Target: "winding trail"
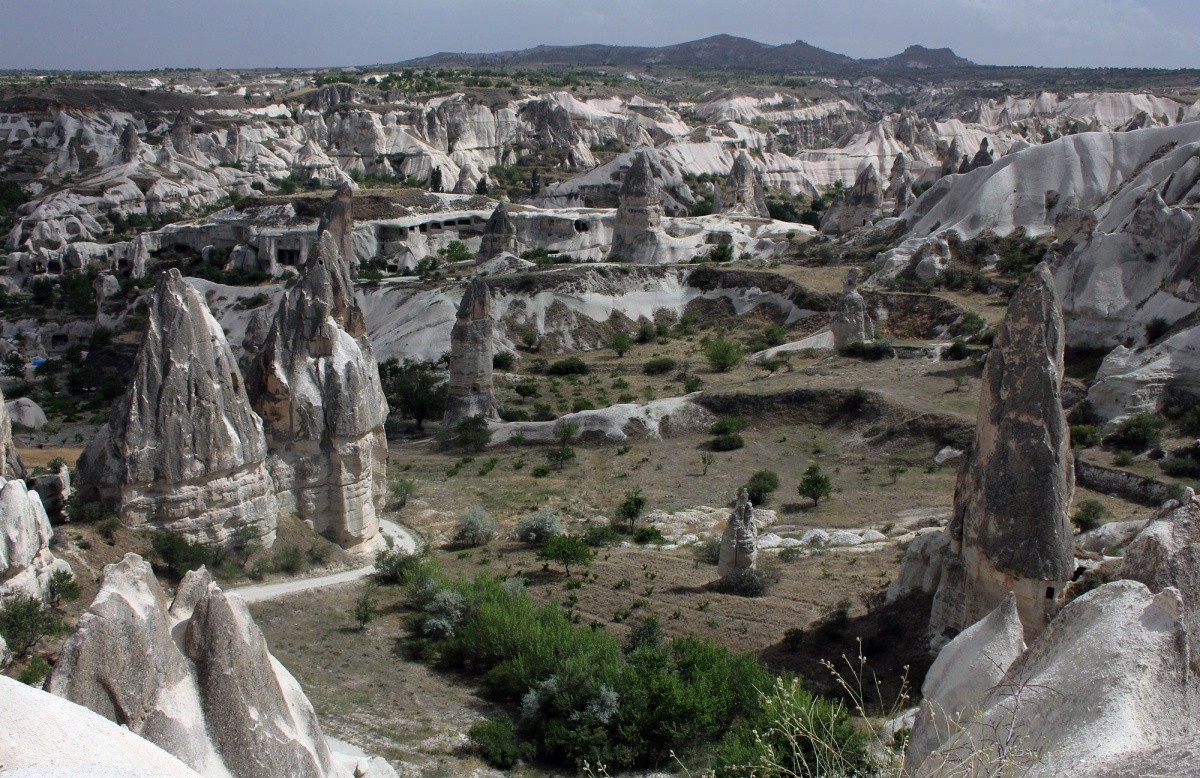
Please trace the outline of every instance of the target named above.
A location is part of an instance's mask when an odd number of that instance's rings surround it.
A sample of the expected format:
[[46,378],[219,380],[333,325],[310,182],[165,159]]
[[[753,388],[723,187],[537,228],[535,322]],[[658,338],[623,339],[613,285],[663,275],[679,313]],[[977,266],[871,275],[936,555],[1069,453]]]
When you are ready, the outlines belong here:
[[[362,567],[324,576],[242,587],[228,590],[238,595],[247,603],[259,602],[277,599],[292,594],[349,583],[362,579],[374,572],[373,563]],[[391,521],[381,519],[381,531],[393,537],[395,545],[412,553],[416,552],[416,540],[409,531]]]

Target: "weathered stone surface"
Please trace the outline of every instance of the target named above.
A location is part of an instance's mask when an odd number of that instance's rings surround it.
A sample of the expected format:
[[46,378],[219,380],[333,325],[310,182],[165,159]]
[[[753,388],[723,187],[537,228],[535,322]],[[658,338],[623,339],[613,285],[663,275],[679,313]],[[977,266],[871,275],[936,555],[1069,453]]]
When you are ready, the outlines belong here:
[[3,459],[3,478],[20,478],[25,476],[26,471],[17,452],[12,433],[11,420],[2,394],[0,394],[0,455]]
[[226,595],[202,568],[185,576],[170,609],[149,565],[135,554],[128,554],[121,562],[105,568],[99,594],[64,647],[46,690],[86,707],[144,737],[206,776],[235,776],[239,778],[274,778],[278,776],[321,778],[331,775],[334,764],[310,703],[288,672],[271,656],[261,634],[239,597]]
[[1119,581],[1094,589],[1068,604],[1009,669],[1005,681],[991,688],[977,705],[979,713],[920,765],[908,765],[911,774],[925,778],[947,775],[991,774],[984,764],[997,764],[999,746],[1007,749],[1012,773],[1034,778],[1071,775],[1161,775],[1157,754],[1191,743],[1187,767],[1171,775],[1195,775],[1195,686],[1189,672],[1190,651],[1186,630],[1181,620],[1184,605],[1174,588],[1154,594],[1138,581]]
[[843,291],[838,299],[836,308],[832,315],[831,326],[834,339],[834,348],[839,351],[848,345],[870,341],[874,336],[874,326],[866,307],[865,300],[857,290],[858,272],[857,268],[852,268],[844,279]]
[[721,212],[739,214],[762,218],[771,218],[765,200],[765,189],[761,174],[754,165],[748,153],[743,150],[736,156],[729,175],[724,182],[724,188],[721,194]]
[[895,580],[889,585],[885,600],[890,603],[914,592],[929,594],[935,593],[940,583],[943,563],[943,558],[950,541],[949,534],[941,530],[920,535],[909,544],[901,561],[900,571]]
[[114,407],[107,424],[86,447],[77,466],[77,486],[85,500],[99,499],[131,527],[149,524],[202,542],[225,543],[242,522],[254,524],[266,544],[273,543],[278,512],[273,485],[265,465],[267,450],[261,421],[251,408],[241,374],[221,328],[198,293],[173,268],[159,277],[149,309],[147,328],[135,363],[129,390]]
[[1081,534],[1075,538],[1076,548],[1093,553],[1100,553],[1121,555],[1121,551],[1118,547],[1130,541],[1146,524],[1142,519],[1131,521],[1117,521],[1106,523],[1095,529]]
[[618,195],[619,207],[613,227],[613,237],[609,257],[616,256],[635,263],[652,263],[658,245],[663,234],[660,225],[663,213],[661,191],[651,168],[650,156],[646,151],[634,155],[634,160],[623,181]]
[[54,533],[46,513],[36,492],[30,492],[22,479],[0,479],[0,597],[12,592],[20,591],[35,597],[46,597],[50,576],[57,570],[71,571],[68,563],[55,558],[49,548]]
[[883,186],[873,163],[870,163],[860,172],[850,190],[834,199],[821,222],[821,232],[837,235],[846,233],[853,229],[867,225],[882,215],[884,196]]
[[988,692],[1002,682],[1008,669],[1026,649],[1022,626],[1018,615],[1014,596],[1011,592],[988,616],[969,627],[942,649],[929,671],[921,690],[923,698],[905,750],[905,762],[910,772],[969,721]]
[[449,381],[444,426],[451,427],[471,416],[483,416],[489,419],[499,419],[498,407],[493,390],[492,360],[493,352],[492,322],[490,310],[491,295],[485,280],[476,277],[467,287],[458,308],[455,324],[451,334]]
[[999,328],[985,368],[974,445],[957,481],[954,516],[949,527],[951,541],[929,628],[935,643],[966,628],[994,608],[1013,590],[1027,639],[1036,636],[1044,627],[1074,569],[1073,536],[1068,514],[1074,488],[1074,471],[1067,424],[1060,399],[1063,370],[1063,324],[1058,299],[1046,264],[1034,269],[1011,300],[1006,317]]
[[970,163],[970,169],[972,170],[988,166],[994,163],[994,159],[989,149],[989,142],[987,138],[984,138],[978,151]]
[[29,429],[39,430],[45,427],[47,423],[46,415],[40,406],[30,398],[24,397],[4,402],[11,424],[16,424]]
[[1062,206],[1054,218],[1054,232],[1056,241],[1061,244],[1083,244],[1090,238],[1098,223],[1097,217],[1094,211],[1068,206]]
[[52,523],[58,523],[64,519],[64,509],[67,501],[72,495],[69,467],[65,463],[60,465],[54,472],[44,475],[28,478],[26,482],[29,487],[38,494],[45,510]]
[[479,252],[476,257],[477,264],[481,264],[506,252],[512,254],[518,254],[517,230],[509,216],[506,204],[500,201],[485,224]]
[[1167,502],[1134,538],[1126,548],[1120,572],[1122,578],[1140,581],[1156,593],[1172,586],[1179,591],[1187,608],[1183,617],[1194,646],[1200,639],[1200,502],[1191,488],[1186,488],[1181,499]]
[[288,283],[267,338],[247,372],[247,391],[266,428],[270,469],[283,510],[294,513],[323,535],[345,547],[374,546],[380,542],[378,513],[385,488],[386,441],[383,428],[388,409],[344,252],[352,228],[348,188],[343,188],[327,208],[317,246],[296,278]]
[[729,518],[723,534],[718,564],[718,573],[724,577],[743,569],[755,569],[757,560],[758,537],[753,508],[746,489],[742,489],[736,504]]

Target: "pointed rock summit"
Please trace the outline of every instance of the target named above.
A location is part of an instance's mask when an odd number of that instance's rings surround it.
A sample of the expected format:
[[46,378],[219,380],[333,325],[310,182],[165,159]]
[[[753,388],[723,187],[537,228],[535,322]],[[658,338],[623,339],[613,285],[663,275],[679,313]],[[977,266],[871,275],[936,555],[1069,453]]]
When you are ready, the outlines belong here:
[[661,190],[652,172],[649,152],[639,152],[633,156],[633,162],[624,179],[618,194],[619,207],[614,225],[610,257],[619,257],[626,261],[641,264],[654,263],[661,235],[660,225],[663,213]]
[[321,221],[317,245],[298,275],[288,283],[263,346],[247,372],[247,391],[265,426],[270,468],[282,509],[311,524],[316,531],[345,547],[373,546],[379,543],[379,515],[385,487],[386,440],[383,427],[388,411],[364,321],[351,280],[346,248],[352,230],[350,189],[344,185],[327,207]]
[[479,264],[496,257],[503,253],[518,254],[517,232],[516,228],[509,216],[506,204],[500,201],[485,224],[483,231],[480,249],[475,260]]
[[755,569],[757,560],[757,551],[758,533],[753,514],[753,507],[746,489],[742,489],[723,534],[718,563],[718,572],[723,578],[743,569]]
[[843,293],[839,296],[830,327],[833,333],[835,351],[839,351],[847,346],[872,340],[874,335],[874,328],[872,320],[866,309],[866,302],[856,288],[859,272],[857,268],[851,268],[844,280]]
[[735,158],[731,171],[724,183],[724,191],[721,197],[721,212],[734,213],[763,218],[771,218],[765,200],[765,189],[761,174],[755,166],[748,153],[743,149]]
[[173,268],[160,276],[149,308],[148,323],[126,393],[114,407],[108,422],[83,451],[77,466],[77,487],[85,501],[98,499],[130,526],[148,525],[182,534],[194,541],[224,544],[243,522],[254,525],[267,546],[274,541],[278,508],[265,462],[267,453],[262,422],[250,406],[242,377],[222,329],[197,291]]
[[450,375],[444,426],[449,428],[472,416],[482,416],[489,419],[499,419],[498,407],[493,390],[492,355],[493,351],[492,322],[490,312],[490,290],[482,278],[475,278],[467,287],[457,311],[456,321],[452,330],[449,371]]
[[828,234],[844,234],[856,228],[868,225],[882,214],[884,195],[883,186],[874,164],[870,162],[857,176],[854,184],[850,190],[834,199],[821,222],[821,231]]
[[929,628],[936,643],[965,629],[996,607],[1010,591],[1014,593],[1027,641],[1040,633],[1057,607],[1057,600],[1074,572],[1073,535],[1068,515],[1074,489],[1074,459],[1070,449],[1069,430],[1061,402],[1064,343],[1064,327],[1059,301],[1048,266],[1044,262],[1031,272],[1012,299],[1005,318],[999,328],[985,368],[974,445],[957,483],[953,518],[949,526],[950,542]]

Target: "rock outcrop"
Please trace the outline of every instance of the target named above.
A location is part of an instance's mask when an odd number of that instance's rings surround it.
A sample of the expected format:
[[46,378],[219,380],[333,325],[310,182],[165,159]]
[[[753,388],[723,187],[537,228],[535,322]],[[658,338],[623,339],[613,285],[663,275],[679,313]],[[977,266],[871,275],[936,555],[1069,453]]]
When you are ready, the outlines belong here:
[[909,594],[918,593],[933,595],[940,585],[945,552],[949,544],[949,536],[945,531],[935,530],[920,535],[909,544],[901,560],[900,570],[895,580],[889,585],[886,595],[886,603],[891,603]]
[[933,752],[970,720],[989,691],[1003,682],[1009,667],[1026,649],[1014,595],[1010,593],[988,616],[969,627],[943,648],[927,674],[921,690],[923,698],[905,750],[905,764],[912,767],[920,765]]
[[133,553],[105,568],[98,596],[68,640],[47,683],[47,691],[85,707],[143,737],[205,775],[244,778],[326,778],[335,765],[311,705],[294,679],[269,653],[265,641],[241,599],[222,592],[203,568],[185,576],[170,607],[148,563]]
[[995,768],[1033,778],[1069,775],[1105,776],[1197,774],[1200,763],[1195,751],[1196,690],[1186,629],[1181,621],[1184,606],[1177,591],[1169,588],[1155,595],[1139,582],[1119,581],[1094,589],[1068,604],[1008,670],[1002,682],[991,687],[974,706],[978,712],[921,764],[906,763],[909,774],[926,778],[947,775],[994,774]]
[[837,235],[846,233],[856,228],[868,225],[881,216],[884,199],[883,185],[876,170],[875,165],[871,162],[860,172],[850,190],[836,197],[829,207],[821,222],[821,231],[828,234]]
[[0,479],[0,598],[12,592],[23,592],[34,597],[44,598],[47,594],[50,577],[57,570],[71,571],[69,565],[55,557],[49,548],[54,533],[38,494],[30,491],[22,479]]
[[976,154],[972,159],[970,165],[970,169],[974,170],[982,167],[986,167],[994,163],[994,159],[989,149],[989,142],[987,138],[984,138],[979,149]]
[[754,519],[754,511],[746,489],[742,489],[722,536],[718,565],[718,572],[723,578],[744,569],[755,569],[757,561],[758,529]]
[[1067,424],[1061,401],[1064,343],[1061,310],[1048,268],[1044,263],[1029,274],[1012,299],[1005,318],[999,328],[985,368],[974,445],[957,481],[953,519],[949,526],[950,543],[932,613],[930,631],[935,644],[959,632],[992,611],[1012,590],[1028,640],[1041,632],[1057,605],[1057,599],[1074,572],[1073,535],[1068,515],[1074,488],[1074,471]]
[[843,292],[839,297],[831,321],[835,350],[839,351],[849,345],[874,340],[874,326],[866,307],[865,300],[857,290],[858,272],[857,268],[852,268],[844,279]]
[[273,485],[265,464],[267,452],[262,422],[251,408],[242,377],[223,331],[196,290],[173,268],[160,276],[150,305],[146,331],[135,362],[129,389],[114,407],[108,422],[85,449],[77,465],[77,486],[84,501],[99,500],[129,526],[150,525],[208,543],[225,543],[243,522],[253,525],[267,546],[274,541],[278,510]]
[[1182,497],[1165,504],[1126,547],[1120,570],[1121,578],[1139,581],[1156,593],[1172,586],[1179,591],[1187,608],[1184,620],[1193,646],[1200,646],[1200,502],[1191,488],[1186,488]]
[[271,473],[283,511],[294,513],[321,534],[345,547],[373,546],[379,543],[379,515],[385,487],[386,440],[383,427],[388,411],[375,360],[352,282],[345,250],[352,227],[348,186],[327,207],[317,245],[298,275],[288,283],[265,342],[247,372],[247,391],[265,426]]
[[499,419],[498,408],[493,389],[493,341],[490,290],[482,278],[475,278],[467,287],[458,308],[455,324],[451,333],[451,341],[448,388],[444,426],[449,428],[472,416],[482,416],[488,419]]
[[613,227],[613,237],[609,257],[616,257],[638,264],[653,262],[657,247],[663,234],[660,225],[663,214],[661,190],[651,168],[650,156],[646,151],[635,155],[633,163],[625,175],[618,196],[619,207]]
[[743,150],[736,156],[729,175],[726,179],[721,194],[721,212],[764,218],[771,218],[765,200],[765,189],[761,173],[756,168],[748,153]]
[[476,256],[476,264],[481,264],[504,253],[518,254],[517,230],[509,216],[506,204],[500,201],[485,224],[479,251]]
[[0,456],[3,460],[2,466],[4,478],[23,478],[26,474],[26,470],[17,452],[12,432],[11,419],[1,393],[0,395]]
[[63,462],[52,472],[43,475],[27,477],[26,482],[29,487],[38,494],[45,510],[52,523],[58,523],[64,520],[64,512],[67,501],[72,495],[72,491],[69,467]]

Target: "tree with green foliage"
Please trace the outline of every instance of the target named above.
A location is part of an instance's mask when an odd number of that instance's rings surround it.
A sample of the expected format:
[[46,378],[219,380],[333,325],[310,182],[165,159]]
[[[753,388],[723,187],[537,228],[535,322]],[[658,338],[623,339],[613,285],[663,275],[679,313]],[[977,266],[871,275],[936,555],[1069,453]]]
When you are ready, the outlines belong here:
[[778,488],[780,481],[778,474],[770,470],[761,470],[754,473],[743,488],[747,491],[750,501],[756,505],[762,505],[767,503],[774,491]]
[[67,570],[58,569],[53,571],[48,582],[47,590],[49,603],[56,608],[64,601],[73,601],[79,598],[81,594],[81,589],[73,574]]
[[356,602],[352,614],[360,632],[364,631],[369,623],[377,618],[379,614],[376,601],[374,597],[376,584],[374,581],[369,581],[365,584],[362,594]]
[[622,330],[616,330],[610,337],[608,345],[616,353],[619,358],[622,357],[633,347],[634,343],[632,336],[628,333]]
[[43,638],[61,633],[65,629],[62,621],[39,598],[33,597],[23,591],[16,591],[4,598],[0,603],[0,633],[11,652],[18,657],[27,656]]
[[455,263],[468,261],[474,259],[474,255],[462,241],[454,240],[449,243],[441,252],[446,261]]
[[581,536],[561,534],[550,537],[538,552],[538,558],[542,560],[561,564],[564,568],[565,573],[569,578],[571,564],[587,567],[594,558],[596,553],[585,541]]
[[0,366],[0,370],[5,376],[17,378],[24,378],[26,367],[25,359],[16,351],[10,351],[4,358]]
[[432,362],[420,362],[407,359],[402,363],[393,357],[379,366],[381,383],[390,405],[415,421],[418,431],[423,431],[424,420],[440,417],[444,414],[448,387],[443,375]]
[[256,524],[248,520],[243,520],[238,525],[231,536],[231,550],[238,559],[240,564],[244,566],[250,557],[263,549],[260,530]]
[[208,545],[198,542],[191,542],[181,535],[172,532],[158,531],[152,536],[152,547],[155,554],[166,567],[169,574],[176,579],[181,579],[185,573],[205,565],[212,565],[214,558],[213,549]]
[[476,415],[464,419],[455,426],[453,431],[454,441],[466,451],[482,451],[491,440],[492,432],[485,417],[481,415]]
[[637,519],[641,516],[647,506],[647,499],[642,493],[641,486],[636,486],[626,492],[622,503],[618,505],[616,511],[618,518],[627,525],[627,532],[633,533]]
[[394,507],[399,508],[405,507],[407,500],[415,493],[415,483],[412,479],[400,478],[394,478],[390,481],[389,488],[389,493]]
[[829,497],[832,492],[832,484],[830,478],[822,474],[818,465],[814,464],[809,467],[797,488],[800,496],[812,499],[814,506],[819,504],[820,499]]
[[704,354],[711,367],[718,372],[727,372],[741,363],[744,355],[744,351],[741,345],[734,341],[724,337],[719,337],[709,341],[704,347]]

